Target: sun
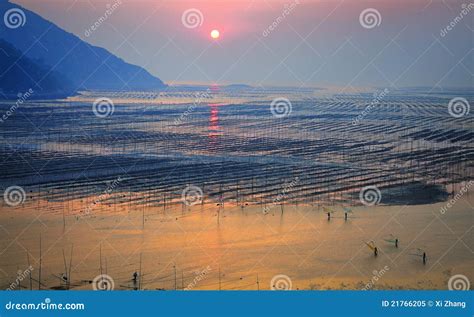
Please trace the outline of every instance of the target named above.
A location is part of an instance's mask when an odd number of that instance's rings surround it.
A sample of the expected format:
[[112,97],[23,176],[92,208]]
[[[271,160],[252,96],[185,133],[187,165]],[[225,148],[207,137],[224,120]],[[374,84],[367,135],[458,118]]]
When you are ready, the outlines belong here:
[[220,32],[218,30],[214,29],[215,30],[212,30],[210,34],[213,39],[218,39],[220,36]]

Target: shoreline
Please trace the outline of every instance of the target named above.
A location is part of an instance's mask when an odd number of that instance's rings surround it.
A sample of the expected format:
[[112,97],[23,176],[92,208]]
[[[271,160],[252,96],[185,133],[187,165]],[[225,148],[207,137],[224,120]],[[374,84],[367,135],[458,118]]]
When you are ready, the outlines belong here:
[[[177,268],[177,289],[185,288],[207,267],[208,273],[191,288],[198,290],[205,289],[218,289],[218,272],[221,271],[222,289],[256,289],[257,275],[261,290],[268,289],[273,276],[286,275],[291,279],[294,290],[364,289],[382,269],[389,267],[369,289],[446,289],[446,282],[450,275],[462,273],[473,279],[470,268],[474,261],[474,257],[465,253],[467,246],[474,247],[474,239],[465,235],[452,247],[449,241],[455,242],[457,232],[464,232],[472,213],[465,205],[474,203],[472,195],[466,194],[445,214],[440,213],[443,203],[412,206],[398,206],[354,207],[348,221],[344,220],[342,208],[330,207],[337,210],[329,222],[322,208],[299,205],[285,205],[283,211],[276,207],[265,214],[260,206],[232,206],[226,203],[224,209],[214,206],[193,206],[185,209],[169,207],[165,214],[161,208],[149,209],[142,220],[141,210],[129,210],[101,204],[91,217],[76,218],[67,214],[64,229],[62,216],[56,213],[38,214],[26,231],[21,231],[21,224],[32,220],[32,210],[28,213],[2,210],[0,220],[9,237],[19,235],[18,240],[6,239],[1,243],[2,249],[12,243],[0,265],[10,278],[0,278],[2,286],[14,280],[13,272],[27,267],[25,250],[12,245],[18,243],[28,251],[32,259],[33,275],[37,279],[38,269],[38,238],[41,232],[43,244],[43,288],[57,288],[60,283],[57,277],[63,270],[63,249],[67,255],[74,244],[72,279],[76,289],[90,289],[89,281],[99,274],[99,246],[108,268],[101,268],[115,279],[115,290],[134,288],[129,279],[134,271],[138,270],[138,256],[143,255],[144,280],[142,289],[174,289],[173,266]],[[420,258],[409,255],[418,246],[428,252],[428,262],[424,266]],[[401,241],[398,250],[383,240],[387,234],[396,234]],[[363,242],[375,240],[380,251],[376,258]],[[51,208],[53,203],[35,205],[38,211]],[[68,201],[69,206],[74,206],[74,201]]]

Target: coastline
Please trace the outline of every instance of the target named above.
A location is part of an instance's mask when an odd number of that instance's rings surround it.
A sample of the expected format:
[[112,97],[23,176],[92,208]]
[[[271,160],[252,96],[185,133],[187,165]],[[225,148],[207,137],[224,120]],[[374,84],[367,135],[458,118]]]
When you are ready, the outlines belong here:
[[[219,271],[221,275],[221,289],[269,290],[272,277],[282,275],[289,277],[294,290],[364,289],[446,289],[446,282],[452,274],[462,274],[474,279],[471,269],[474,259],[469,249],[474,247],[474,238],[468,235],[474,202],[474,197],[467,193],[444,215],[440,211],[446,202],[426,205],[398,206],[353,207],[353,213],[346,222],[341,208],[329,206],[336,211],[329,222],[322,208],[314,206],[285,204],[282,212],[279,206],[264,214],[262,206],[238,206],[226,203],[223,209],[214,204],[198,205],[190,207],[148,208],[142,219],[142,210],[133,207],[99,204],[88,217],[66,215],[64,228],[62,215],[47,212],[63,206],[61,202],[35,202],[13,209],[2,207],[0,215],[3,230],[8,233],[1,243],[3,254],[0,265],[4,272],[0,283],[5,288],[15,279],[15,272],[27,267],[25,250],[30,251],[34,278],[38,273],[38,239],[41,233],[43,248],[42,289],[60,287],[58,277],[63,271],[63,249],[67,255],[74,244],[72,272],[73,289],[91,289],[90,281],[98,274],[101,251],[103,270],[114,279],[117,290],[133,287],[130,281],[133,272],[137,270],[139,256],[143,258],[143,289],[184,289],[198,276],[202,276],[191,289],[219,289]],[[427,251],[428,260],[425,266],[419,257],[410,255],[416,247]],[[400,247],[396,248],[383,240],[390,233],[400,238]],[[380,251],[377,257],[364,245],[364,241],[375,241]],[[78,201],[63,202],[73,208],[80,206]],[[173,276],[175,266],[177,271],[176,286]],[[30,224],[25,231],[24,223]]]

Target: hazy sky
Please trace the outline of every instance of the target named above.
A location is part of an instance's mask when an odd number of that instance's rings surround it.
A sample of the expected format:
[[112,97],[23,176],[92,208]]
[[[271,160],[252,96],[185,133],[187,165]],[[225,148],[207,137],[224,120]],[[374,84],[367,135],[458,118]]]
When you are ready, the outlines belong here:
[[[236,1],[214,0],[206,1],[112,0],[108,1],[86,0],[65,1],[53,0],[16,0],[12,2],[22,5],[90,43],[107,49],[129,62],[142,66],[169,84],[178,83],[245,83],[257,85],[327,86],[361,87],[365,86],[392,87],[417,86],[473,86],[474,60],[473,50],[474,8],[468,7],[463,15],[462,1],[438,0],[372,1],[354,0],[298,1],[246,0]],[[187,28],[182,21],[183,13],[189,9],[196,9],[201,13],[196,24],[189,20]],[[107,4],[116,8],[87,38],[85,32],[93,24],[106,14]],[[361,11],[369,8],[375,9],[380,15],[375,14],[375,22],[368,20],[360,24]],[[210,31],[217,28],[222,35],[217,41],[210,38]],[[462,16],[446,34],[440,34],[457,16]],[[272,30],[267,29],[272,23],[277,26]]]

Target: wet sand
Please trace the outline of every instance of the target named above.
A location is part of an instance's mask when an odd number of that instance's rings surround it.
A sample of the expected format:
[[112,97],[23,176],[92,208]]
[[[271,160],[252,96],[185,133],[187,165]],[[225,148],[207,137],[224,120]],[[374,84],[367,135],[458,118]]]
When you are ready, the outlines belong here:
[[[3,192],[19,186],[24,192],[25,203],[12,208],[3,200],[0,205],[0,286],[7,289],[20,271],[22,281],[14,289],[58,289],[66,286],[59,276],[70,270],[71,289],[91,289],[96,283],[89,283],[100,274],[110,275],[115,289],[269,289],[275,285],[300,289],[446,289],[449,276],[463,274],[473,281],[472,195],[466,193],[453,207],[439,212],[448,200],[473,180],[472,119],[451,117],[446,106],[456,91],[437,94],[406,90],[394,91],[369,112],[375,95],[369,93],[334,95],[318,91],[285,88],[207,91],[203,88],[178,87],[166,94],[139,92],[90,92],[69,100],[32,101],[24,104],[2,124],[0,132],[0,186]],[[189,185],[198,186],[205,203],[189,207],[182,205],[182,196]],[[110,97],[115,101],[101,117],[91,104],[97,97]],[[361,194],[368,186],[380,206],[366,208]],[[273,99],[283,96],[289,99],[282,115],[271,106]],[[354,206],[353,212],[345,222],[341,206]],[[374,240],[379,251],[377,258],[365,243]],[[328,222],[323,206],[337,210]],[[384,240],[392,240],[390,233],[400,238],[399,248]],[[418,248],[427,253],[428,262],[423,265]],[[0,109],[9,110],[9,102],[0,102]],[[141,271],[141,277],[132,282],[132,273]],[[30,264],[34,269],[31,274],[23,274]],[[39,132],[32,122],[42,122]],[[42,253],[40,275],[40,236]],[[223,209],[215,204],[225,201]]]
[[[52,208],[72,208],[82,205],[78,200],[59,203],[32,201],[16,207],[1,206],[0,214],[1,232],[0,284],[5,289],[16,277],[17,271],[27,269],[27,251],[32,265],[33,289],[38,289],[39,261],[39,236],[42,241],[42,289],[60,287],[59,275],[65,271],[63,252],[69,267],[71,246],[74,245],[71,275],[73,289],[92,289],[90,282],[100,273],[110,275],[114,281],[114,289],[129,289],[137,286],[131,281],[133,272],[140,270],[140,254],[142,259],[141,289],[223,289],[269,290],[273,276],[282,275],[290,277],[292,289],[447,289],[447,281],[453,274],[462,274],[474,281],[474,266],[472,224],[474,197],[468,193],[443,214],[439,211],[446,203],[411,206],[354,207],[346,222],[341,207],[328,206],[336,211],[328,222],[326,214],[320,207],[305,205],[283,205],[271,205],[265,215],[260,205],[244,206],[225,204],[223,209],[215,204],[196,205],[191,207],[146,208],[143,223],[143,210],[136,206],[97,204],[88,216],[66,215],[64,220],[61,214],[48,212]],[[374,240],[380,252],[376,258],[364,242]],[[400,238],[399,248],[384,240],[390,233]],[[427,253],[428,261],[424,266],[421,257],[415,256],[416,248],[421,248]],[[17,289],[30,289],[30,283],[28,275]],[[102,271],[100,267],[100,251],[102,255]]]

